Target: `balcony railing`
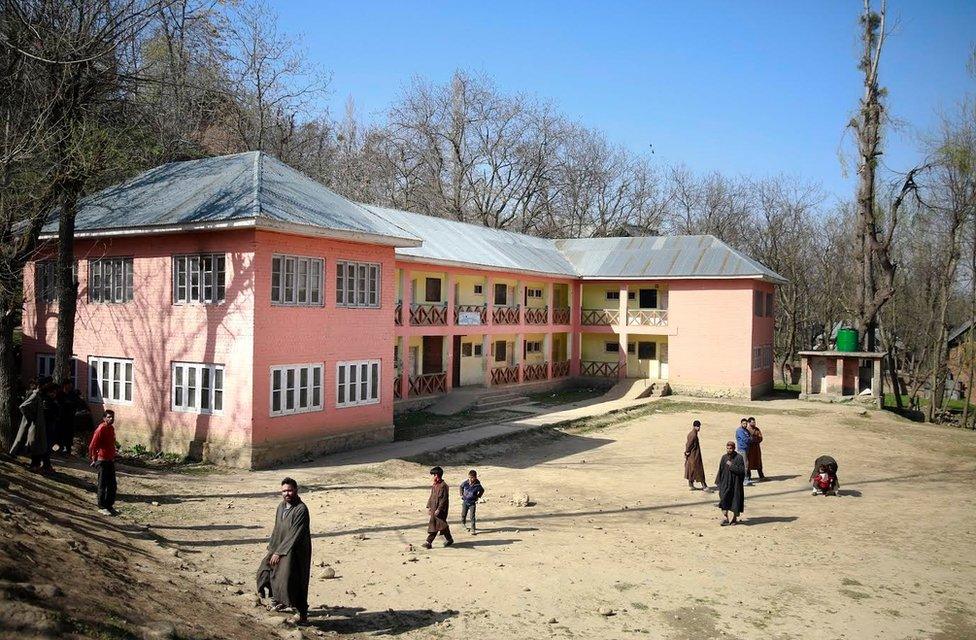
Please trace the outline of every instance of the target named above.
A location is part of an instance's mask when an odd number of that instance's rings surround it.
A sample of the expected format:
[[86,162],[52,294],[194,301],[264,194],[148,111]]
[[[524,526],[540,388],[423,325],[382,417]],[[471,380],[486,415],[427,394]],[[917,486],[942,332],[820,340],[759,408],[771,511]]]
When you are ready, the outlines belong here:
[[548,363],[546,362],[539,363],[527,364],[523,365],[523,381],[527,382],[534,381],[544,380],[548,379]]
[[460,314],[464,313],[466,321],[462,324],[466,325],[475,324],[467,320],[473,319],[472,314],[477,313],[479,321],[477,324],[487,324],[487,309],[486,305],[456,305],[454,317],[454,321],[456,325],[461,325],[460,318]]
[[519,305],[513,306],[499,306],[493,307],[493,323],[501,325],[514,325],[519,324]]
[[548,309],[547,307],[537,308],[526,307],[524,314],[525,318],[525,323],[536,325],[547,324]]
[[393,395],[394,399],[401,399],[402,395],[402,375],[399,374],[394,377],[394,386]]
[[666,326],[668,319],[668,313],[666,309],[640,309],[636,310],[628,310],[627,317],[627,325],[653,326]]
[[514,384],[518,382],[518,368],[517,364],[512,366],[508,366],[493,368],[491,370],[491,385],[497,385]]
[[553,378],[556,378],[569,376],[570,370],[570,363],[567,359],[567,361],[554,361],[552,367],[552,374]]
[[619,324],[619,318],[620,316],[619,309],[582,309],[582,324],[590,326],[606,326]]
[[409,396],[413,397],[418,396],[423,396],[446,392],[447,373],[441,372],[442,373],[426,374],[410,378],[409,383]]
[[553,312],[553,324],[569,324],[571,320],[571,309],[568,307],[554,307]]
[[403,322],[402,318],[403,312],[403,306],[402,301],[398,301],[395,308],[395,313],[394,320],[395,326],[402,326]]
[[441,326],[447,324],[447,309],[446,304],[438,303],[410,303],[410,324],[416,326]]
[[582,376],[614,378],[619,377],[620,369],[620,364],[616,362],[581,361],[580,375]]

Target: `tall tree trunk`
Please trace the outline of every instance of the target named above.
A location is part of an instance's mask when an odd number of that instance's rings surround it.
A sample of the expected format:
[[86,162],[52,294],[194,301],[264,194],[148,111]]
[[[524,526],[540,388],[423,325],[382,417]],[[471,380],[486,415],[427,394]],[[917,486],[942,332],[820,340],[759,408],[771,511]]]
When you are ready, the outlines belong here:
[[16,434],[17,426],[15,416],[19,371],[19,366],[15,359],[14,331],[17,324],[15,309],[19,304],[19,297],[13,292],[19,289],[17,282],[5,277],[6,281],[0,284],[0,448],[4,452],[8,451]]
[[54,371],[55,381],[60,385],[71,379],[73,352],[73,344],[78,288],[74,264],[74,238],[77,203],[81,188],[81,181],[73,180],[65,185],[60,207],[59,218],[58,250],[56,263],[58,310],[57,336]]
[[[975,398],[973,392],[973,384],[976,377],[976,216],[971,221],[971,228],[972,234],[970,252],[970,301],[968,338],[964,343],[960,338],[961,364],[968,367],[968,375],[966,385],[966,394],[962,422],[963,427],[969,427],[970,404]],[[976,414],[974,420],[973,428],[976,428]]]

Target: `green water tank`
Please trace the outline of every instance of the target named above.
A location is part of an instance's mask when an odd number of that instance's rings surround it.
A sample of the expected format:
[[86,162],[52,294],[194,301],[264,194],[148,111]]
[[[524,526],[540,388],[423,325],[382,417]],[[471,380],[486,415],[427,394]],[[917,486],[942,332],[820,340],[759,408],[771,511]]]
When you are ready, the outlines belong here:
[[856,329],[850,328],[842,328],[838,330],[836,342],[836,350],[842,352],[854,352],[859,350],[858,333]]

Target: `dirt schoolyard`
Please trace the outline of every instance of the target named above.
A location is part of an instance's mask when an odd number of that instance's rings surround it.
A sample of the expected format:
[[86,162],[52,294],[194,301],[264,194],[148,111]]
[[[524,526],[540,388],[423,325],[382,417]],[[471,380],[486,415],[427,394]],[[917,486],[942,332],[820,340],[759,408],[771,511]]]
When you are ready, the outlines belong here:
[[[302,630],[306,637],[390,633],[406,638],[739,638],[964,639],[976,634],[976,434],[911,423],[886,413],[787,401],[749,403],[748,407],[681,400],[661,402],[659,410],[603,428],[542,429],[502,442],[417,458],[332,467],[328,460],[271,472],[224,471],[205,475],[120,473],[120,522],[143,526],[161,555],[178,556],[167,579],[187,585],[218,583],[222,594],[271,629],[294,633],[280,626],[281,617],[253,606],[253,576],[272,526],[280,478],[296,477],[313,521],[312,627]],[[721,527],[716,494],[689,490],[682,477],[684,440],[693,419],[703,420],[701,439],[709,485],[740,417],[755,414],[762,430],[766,481],[747,489],[743,527]],[[456,545],[423,550],[430,465],[441,464],[452,489],[451,519]],[[487,492],[478,508],[479,536],[471,537],[460,525],[456,486],[476,467]],[[806,482],[814,459],[825,452],[839,459],[842,496],[813,497]],[[512,505],[512,495],[529,494],[529,506]]]

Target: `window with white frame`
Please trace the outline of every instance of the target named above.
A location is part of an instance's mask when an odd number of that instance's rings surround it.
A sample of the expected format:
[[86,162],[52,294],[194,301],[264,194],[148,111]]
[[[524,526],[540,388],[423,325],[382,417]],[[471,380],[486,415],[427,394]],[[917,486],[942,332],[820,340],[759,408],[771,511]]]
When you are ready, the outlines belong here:
[[225,300],[225,275],[226,259],[224,254],[200,254],[198,255],[178,255],[172,257],[173,285],[173,302],[177,304],[184,303],[219,304]]
[[380,284],[381,278],[381,268],[379,264],[344,261],[338,261],[337,265],[336,280],[336,305],[346,307],[379,307],[381,296]]
[[100,403],[118,403],[127,404],[133,401],[134,360],[95,356],[88,359],[89,367],[89,398],[91,402]]
[[37,262],[35,268],[35,285],[37,298],[45,302],[54,302],[57,298],[56,265],[54,261],[47,260]]
[[275,254],[272,258],[272,272],[271,295],[272,303],[280,305],[299,306],[321,306],[324,300],[323,293],[323,276],[324,260],[317,258]]
[[605,293],[605,299],[609,301],[610,300],[619,300],[620,296],[620,290],[607,290]]
[[543,296],[543,290],[540,288],[526,288],[526,298],[534,298],[541,299]]
[[475,284],[473,287],[473,294],[480,295],[484,294],[483,293],[483,285],[481,284]]
[[380,399],[379,393],[380,381],[380,360],[368,360],[367,361],[341,362],[337,363],[337,382],[336,407],[347,407],[378,403]]
[[[37,377],[54,377],[55,359],[55,354],[46,353],[37,355]],[[72,356],[70,371],[70,380],[73,386],[77,387],[77,360]]]
[[322,395],[323,373],[323,364],[314,363],[271,367],[270,386],[270,416],[288,415],[322,410],[323,406]]
[[541,341],[525,341],[525,354],[541,353],[542,349],[542,345]]
[[219,364],[176,362],[172,362],[171,402],[172,410],[206,414],[223,412],[223,394],[224,366]]
[[133,258],[107,258],[89,261],[89,274],[88,289],[90,301],[100,303],[124,303],[133,300]]

